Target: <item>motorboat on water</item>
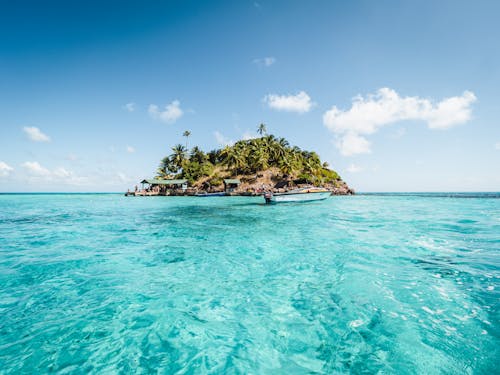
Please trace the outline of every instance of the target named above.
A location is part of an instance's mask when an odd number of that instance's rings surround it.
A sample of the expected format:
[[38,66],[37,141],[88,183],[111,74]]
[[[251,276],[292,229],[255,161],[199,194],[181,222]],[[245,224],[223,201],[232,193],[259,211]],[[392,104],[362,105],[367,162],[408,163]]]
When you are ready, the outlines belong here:
[[310,187],[312,188],[306,188],[296,189],[286,192],[282,193],[278,193],[266,192],[264,195],[265,202],[269,204],[276,203],[299,202],[305,202],[323,200],[328,198],[332,194],[329,190],[322,188]]

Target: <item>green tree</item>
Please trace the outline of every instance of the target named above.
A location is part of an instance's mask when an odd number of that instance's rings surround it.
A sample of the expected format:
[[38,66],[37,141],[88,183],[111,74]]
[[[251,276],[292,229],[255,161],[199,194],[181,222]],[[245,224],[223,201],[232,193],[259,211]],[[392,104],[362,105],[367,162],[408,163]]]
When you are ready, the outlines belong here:
[[262,147],[262,144],[257,144],[252,150],[249,156],[250,169],[254,172],[267,169],[269,166],[269,155],[264,147]]
[[272,167],[279,169],[281,173],[286,174],[291,178],[319,185],[323,183],[337,183],[341,180],[339,175],[334,171],[330,169],[328,163],[322,163],[317,153],[303,150],[296,146],[291,147],[286,139],[267,134],[265,124],[260,124],[258,131],[262,137],[246,140],[240,140],[233,145],[205,153],[197,146],[193,147],[188,156],[187,142],[190,132],[186,130],[183,135],[186,139],[186,146],[179,144],[172,148],[172,154],[162,159],[157,172],[158,176],[163,177],[173,174],[187,179],[191,185],[205,176],[215,180],[214,173],[220,173],[224,176],[255,173]]
[[241,150],[237,149],[236,147],[226,146],[221,152],[222,163],[230,168],[235,170],[235,172],[239,172],[245,164],[245,159]]
[[258,127],[257,131],[261,136],[266,133],[267,133],[267,129],[265,124],[263,123],[261,123]]
[[183,145],[179,144],[178,144],[172,148],[173,153],[169,156],[172,169],[175,169],[174,173],[177,173],[181,168],[182,170],[183,165],[186,160],[186,149]]
[[188,130],[187,130],[183,132],[183,136],[186,137],[186,151],[188,148],[188,139],[191,134],[192,133]]
[[195,146],[191,151],[189,160],[192,162],[199,162],[197,163],[202,164],[207,161],[208,161],[208,158],[206,154],[197,146]]
[[216,150],[213,150],[209,151],[207,155],[210,162],[215,165],[221,162],[221,156],[220,158],[221,152],[220,148]]

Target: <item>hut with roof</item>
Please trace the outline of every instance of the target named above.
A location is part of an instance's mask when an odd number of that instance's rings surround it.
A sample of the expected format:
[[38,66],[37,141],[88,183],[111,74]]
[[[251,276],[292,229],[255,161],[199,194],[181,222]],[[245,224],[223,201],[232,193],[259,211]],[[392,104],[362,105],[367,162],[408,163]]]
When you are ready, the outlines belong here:
[[184,192],[187,188],[187,179],[145,179],[141,181],[142,189],[143,194],[140,193],[135,195],[169,195],[176,192]]
[[237,189],[241,182],[239,179],[224,179],[224,191],[227,193],[231,193],[235,191],[235,189]]

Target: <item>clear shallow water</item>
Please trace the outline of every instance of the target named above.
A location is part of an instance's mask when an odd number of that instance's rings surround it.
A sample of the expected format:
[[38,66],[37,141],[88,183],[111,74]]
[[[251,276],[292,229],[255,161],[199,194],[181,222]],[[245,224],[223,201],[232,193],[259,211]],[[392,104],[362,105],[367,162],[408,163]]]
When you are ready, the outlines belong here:
[[363,195],[352,197],[333,197],[325,202],[267,206],[252,198],[195,198],[173,197],[127,198],[120,195],[0,195],[0,373],[116,373],[311,373],[414,373],[431,374],[496,373],[500,352],[500,255],[500,199],[425,195]]

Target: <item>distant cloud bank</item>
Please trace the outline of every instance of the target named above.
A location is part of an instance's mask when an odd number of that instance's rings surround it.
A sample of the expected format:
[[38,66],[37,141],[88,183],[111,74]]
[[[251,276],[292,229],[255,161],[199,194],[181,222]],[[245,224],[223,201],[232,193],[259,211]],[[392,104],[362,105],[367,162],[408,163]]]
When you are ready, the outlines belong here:
[[426,122],[430,129],[448,129],[460,124],[465,123],[471,119],[472,105],[477,99],[473,92],[466,91],[460,96],[446,98],[439,102],[435,103],[428,99],[417,97],[401,97],[395,90],[388,88],[381,88],[374,94],[370,94],[365,97],[359,95],[353,99],[351,108],[347,110],[342,110],[334,106],[323,114],[323,124],[339,138],[336,144],[342,154],[346,156],[371,152],[370,142],[364,136],[377,132],[380,128],[400,121],[411,120],[420,120]]
[[274,109],[279,111],[283,111],[301,113],[305,113],[310,111],[314,104],[308,94],[304,91],[300,91],[297,95],[282,95],[272,94],[266,95],[263,99],[264,103],[266,103],[269,108]]
[[184,112],[180,107],[180,100],[173,100],[170,104],[166,105],[164,111],[160,110],[158,106],[154,104],[149,105],[148,111],[150,115],[153,119],[157,119],[166,123],[169,124],[175,123],[182,116]]
[[21,165],[26,171],[29,177],[32,181],[36,181],[53,182],[71,185],[84,185],[88,183],[88,179],[84,177],[80,177],[75,175],[72,171],[69,171],[63,167],[59,167],[53,170],[52,171],[42,166],[39,162],[35,161],[26,161]]
[[50,142],[50,137],[42,132],[39,128],[32,126],[34,127],[23,127],[23,130],[30,140],[37,142]]

